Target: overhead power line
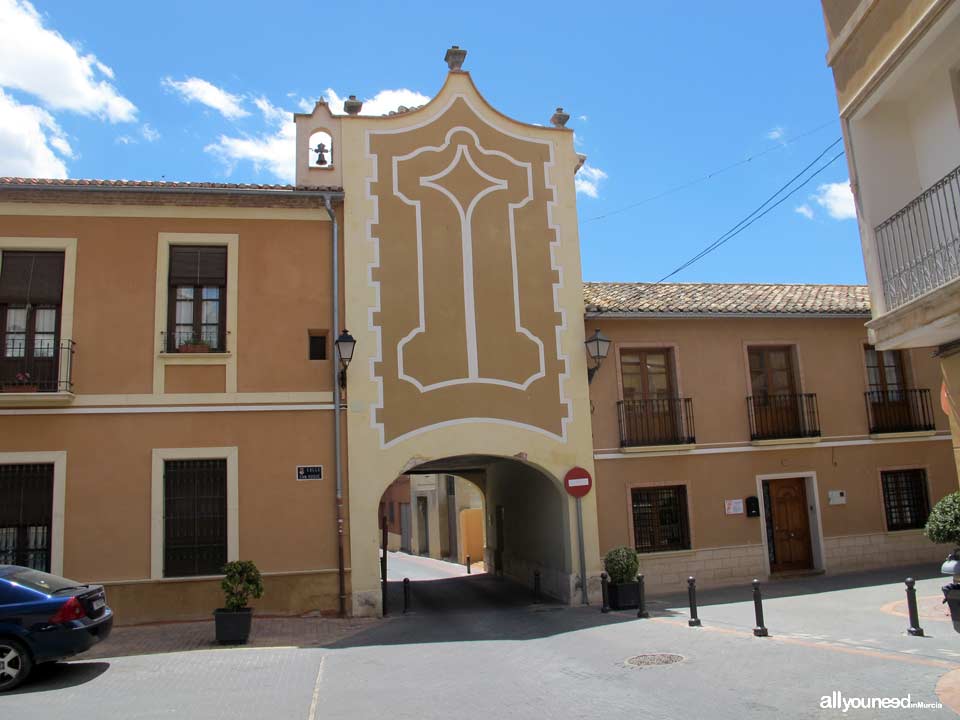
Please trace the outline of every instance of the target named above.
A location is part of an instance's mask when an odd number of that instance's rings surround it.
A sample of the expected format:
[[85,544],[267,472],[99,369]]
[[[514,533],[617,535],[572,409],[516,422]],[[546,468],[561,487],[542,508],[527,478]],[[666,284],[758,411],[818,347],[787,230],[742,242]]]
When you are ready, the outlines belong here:
[[781,149],[821,130],[835,122],[835,120],[830,120],[812,129],[782,141],[777,145],[749,156],[744,159],[717,169],[698,177],[625,206],[594,217],[586,218],[582,222],[590,222],[604,219],[611,216],[622,213],[661,198],[704,182],[714,177],[741,166],[770,153]]
[[656,282],[662,283],[701,259],[721,246],[777,207],[805,186],[844,154],[843,150],[836,154],[798,185],[774,202],[775,199],[801,177],[834,147],[841,142],[842,138],[838,138],[826,148],[812,161],[768,198],[763,203],[694,256]]

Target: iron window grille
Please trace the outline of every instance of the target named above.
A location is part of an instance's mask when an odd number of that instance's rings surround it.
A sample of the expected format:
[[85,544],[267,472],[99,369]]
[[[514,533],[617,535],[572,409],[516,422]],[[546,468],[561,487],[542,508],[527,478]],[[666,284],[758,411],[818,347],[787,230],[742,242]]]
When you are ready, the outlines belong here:
[[644,553],[690,549],[690,538],[686,487],[681,485],[646,488],[634,488],[631,493],[635,543],[636,552]]
[[893,531],[924,528],[930,512],[926,473],[924,469],[910,469],[908,470],[886,471],[881,473],[884,501],[888,531]]
[[202,460],[165,460],[164,475],[164,577],[178,577],[213,575],[220,574],[227,560],[227,471],[225,459],[206,459]]
[[20,565],[47,572],[51,570],[51,536],[53,497],[53,464],[16,464],[12,465],[0,465],[0,564]]

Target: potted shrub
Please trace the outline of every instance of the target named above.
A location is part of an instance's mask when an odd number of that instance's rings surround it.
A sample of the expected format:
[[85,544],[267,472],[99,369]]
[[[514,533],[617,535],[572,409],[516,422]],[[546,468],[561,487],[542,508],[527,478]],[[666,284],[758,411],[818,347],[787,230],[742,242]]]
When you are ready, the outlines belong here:
[[604,567],[609,577],[608,594],[608,601],[611,608],[616,610],[623,609],[637,608],[639,604],[639,585],[637,578],[639,563],[637,554],[634,549],[624,546],[611,549],[604,558]]
[[248,641],[252,620],[252,609],[248,605],[250,598],[260,599],[263,594],[262,576],[253,561],[234,561],[227,563],[224,567],[225,576],[221,583],[225,598],[225,607],[218,609],[214,612],[216,631],[216,640],[222,644],[244,644]]
[[935,543],[948,543],[955,546],[942,565],[941,570],[944,574],[953,576],[953,581],[942,587],[945,602],[949,607],[955,630],[960,633],[960,546],[960,496],[960,492],[956,492],[942,498],[931,511],[925,529],[926,536]]
[[14,393],[18,393],[39,392],[39,387],[36,383],[32,381],[32,377],[29,372],[17,372],[15,378],[15,382],[11,383],[4,383],[2,387],[3,392]]
[[209,353],[211,350],[211,346],[209,342],[201,338],[194,337],[190,341],[182,343],[177,349],[179,353]]

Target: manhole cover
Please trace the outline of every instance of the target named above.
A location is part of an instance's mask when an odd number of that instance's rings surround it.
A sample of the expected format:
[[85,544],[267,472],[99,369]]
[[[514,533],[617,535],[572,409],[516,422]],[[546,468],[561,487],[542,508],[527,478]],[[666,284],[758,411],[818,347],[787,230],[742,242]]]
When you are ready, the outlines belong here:
[[676,654],[662,653],[644,654],[628,658],[625,662],[627,665],[635,667],[644,667],[668,665],[680,662],[684,660],[684,656]]

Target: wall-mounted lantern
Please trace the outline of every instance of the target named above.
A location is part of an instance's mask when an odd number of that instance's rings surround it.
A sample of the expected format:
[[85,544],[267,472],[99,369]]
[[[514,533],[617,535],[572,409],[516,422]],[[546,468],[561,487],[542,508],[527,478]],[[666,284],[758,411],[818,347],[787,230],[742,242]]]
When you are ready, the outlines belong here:
[[592,336],[588,338],[585,342],[586,349],[588,357],[592,364],[588,366],[588,383],[592,381],[593,377],[608,354],[611,341],[597,329]]
[[346,388],[346,374],[347,368],[352,360],[356,343],[354,339],[345,328],[337,338],[334,344],[336,352],[340,365],[340,384],[341,388]]

